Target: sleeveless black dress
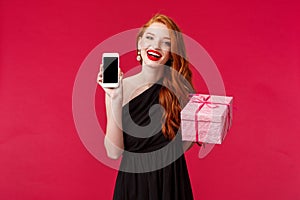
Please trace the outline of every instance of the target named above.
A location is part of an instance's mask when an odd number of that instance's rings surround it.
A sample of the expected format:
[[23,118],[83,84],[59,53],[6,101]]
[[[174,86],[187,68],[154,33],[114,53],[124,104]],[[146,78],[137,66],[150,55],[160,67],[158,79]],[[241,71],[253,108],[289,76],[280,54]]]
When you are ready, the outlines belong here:
[[123,106],[122,113],[122,119],[124,142],[124,150],[122,159],[115,186],[113,200],[192,200],[193,196],[185,159],[182,148],[181,133],[177,133],[175,138],[171,141],[165,138],[161,130],[163,109],[159,104],[159,92],[162,87],[162,78],[138,96],[132,99],[130,102]]

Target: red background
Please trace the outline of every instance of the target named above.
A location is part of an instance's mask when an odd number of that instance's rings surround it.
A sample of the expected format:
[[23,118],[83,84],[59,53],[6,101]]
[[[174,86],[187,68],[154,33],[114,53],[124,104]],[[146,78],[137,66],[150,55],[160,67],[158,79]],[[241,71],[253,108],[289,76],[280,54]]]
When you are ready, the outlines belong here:
[[[222,75],[228,95],[234,96],[234,117],[233,126],[222,145],[215,147],[208,157],[199,160],[197,156],[199,148],[195,145],[186,155],[187,162],[195,199],[209,200],[226,199],[234,200],[267,199],[280,200],[284,199],[291,200],[300,199],[300,173],[299,144],[300,137],[299,116],[300,54],[299,1],[174,1],[123,1],[110,3],[90,0],[84,1],[33,1],[1,0],[0,5],[0,112],[0,198],[4,200],[21,199],[111,199],[117,171],[102,164],[87,151],[81,142],[75,128],[72,113],[72,90],[77,71],[88,53],[102,41],[113,35],[126,30],[139,27],[155,13],[160,12],[171,16],[181,28],[183,32],[193,38],[203,46],[215,61]],[[196,85],[198,91],[205,92],[206,88],[202,85]],[[201,79],[195,76],[194,83]],[[97,95],[103,91],[97,89]]]

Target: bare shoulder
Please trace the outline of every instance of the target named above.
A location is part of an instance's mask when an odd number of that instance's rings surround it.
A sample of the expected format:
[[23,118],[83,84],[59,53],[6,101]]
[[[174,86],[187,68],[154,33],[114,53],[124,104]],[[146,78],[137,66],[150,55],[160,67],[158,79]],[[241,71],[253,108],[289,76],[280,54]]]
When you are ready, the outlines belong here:
[[131,89],[133,89],[131,88],[135,86],[134,85],[136,78],[135,80],[135,75],[132,76],[124,78],[122,83],[123,85],[123,91],[125,91],[125,92]]

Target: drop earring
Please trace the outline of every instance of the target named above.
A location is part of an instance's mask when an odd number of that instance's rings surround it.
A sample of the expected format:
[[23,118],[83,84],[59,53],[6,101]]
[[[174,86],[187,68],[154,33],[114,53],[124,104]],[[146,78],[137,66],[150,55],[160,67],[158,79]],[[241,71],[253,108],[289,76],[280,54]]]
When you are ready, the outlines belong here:
[[141,54],[140,50],[138,50],[136,59],[139,63],[141,60]]

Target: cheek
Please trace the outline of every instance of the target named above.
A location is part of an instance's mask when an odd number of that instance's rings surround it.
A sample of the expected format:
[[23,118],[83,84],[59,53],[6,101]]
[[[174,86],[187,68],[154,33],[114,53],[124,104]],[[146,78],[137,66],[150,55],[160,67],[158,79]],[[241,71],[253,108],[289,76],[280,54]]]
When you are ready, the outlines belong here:
[[152,44],[150,42],[146,40],[142,40],[141,43],[141,48],[144,49],[150,46]]

